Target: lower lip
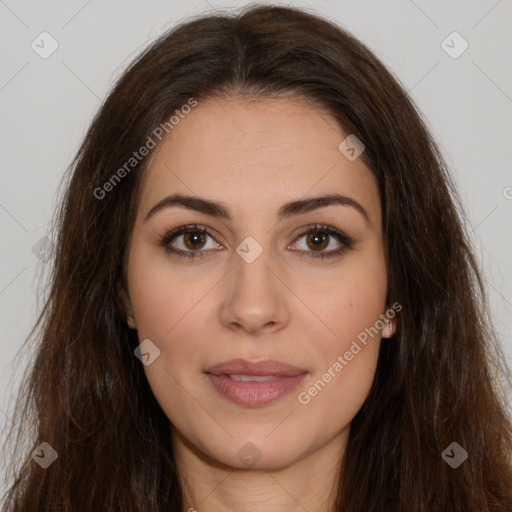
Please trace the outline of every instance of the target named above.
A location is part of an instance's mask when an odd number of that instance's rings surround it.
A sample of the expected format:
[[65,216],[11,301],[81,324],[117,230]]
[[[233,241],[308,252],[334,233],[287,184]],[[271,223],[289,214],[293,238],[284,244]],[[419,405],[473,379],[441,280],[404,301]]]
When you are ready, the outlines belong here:
[[272,402],[287,394],[299,385],[302,380],[306,377],[306,373],[291,377],[283,376],[271,381],[259,382],[252,381],[246,382],[237,381],[226,375],[219,375],[207,374],[210,381],[218,393],[235,404],[249,406],[258,406],[267,404]]

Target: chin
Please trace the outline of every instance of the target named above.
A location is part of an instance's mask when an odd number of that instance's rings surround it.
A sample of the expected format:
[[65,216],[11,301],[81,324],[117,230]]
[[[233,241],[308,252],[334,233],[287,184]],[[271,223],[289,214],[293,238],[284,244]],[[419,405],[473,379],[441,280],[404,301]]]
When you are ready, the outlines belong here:
[[289,435],[283,430],[280,434],[269,434],[272,429],[266,428],[255,434],[254,426],[249,434],[240,432],[226,443],[225,438],[221,444],[214,446],[205,446],[211,458],[221,464],[238,469],[255,469],[268,470],[284,468],[296,462],[306,455],[308,448],[307,443],[299,436],[303,443],[299,443],[295,436]]

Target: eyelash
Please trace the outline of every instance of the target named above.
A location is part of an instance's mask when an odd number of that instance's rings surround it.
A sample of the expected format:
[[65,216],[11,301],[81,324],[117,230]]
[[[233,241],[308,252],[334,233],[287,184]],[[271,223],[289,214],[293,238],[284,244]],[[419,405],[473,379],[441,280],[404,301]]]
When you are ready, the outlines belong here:
[[[314,224],[309,226],[297,236],[297,241],[306,235],[319,232],[335,238],[341,244],[340,248],[326,252],[307,251],[302,253],[300,257],[307,257],[315,259],[333,258],[352,248],[354,243],[354,239],[335,228],[329,225]],[[207,227],[195,224],[190,225],[181,226],[166,233],[160,241],[160,245],[164,248],[167,253],[193,259],[198,256],[202,258],[206,256],[207,251],[202,250],[186,251],[174,248],[169,245],[174,239],[183,234],[196,232],[211,236],[215,240],[213,232]]]

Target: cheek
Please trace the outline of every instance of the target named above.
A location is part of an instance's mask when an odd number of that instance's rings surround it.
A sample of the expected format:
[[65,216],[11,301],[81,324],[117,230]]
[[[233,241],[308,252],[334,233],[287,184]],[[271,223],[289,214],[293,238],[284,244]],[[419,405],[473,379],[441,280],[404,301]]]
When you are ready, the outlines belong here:
[[154,250],[149,250],[145,247],[136,246],[132,249],[128,270],[128,278],[131,302],[140,338],[145,337],[163,340],[170,336],[180,323],[187,320],[187,316],[191,313],[196,314],[204,305],[205,290],[211,289],[215,282],[212,277],[198,275],[197,271],[193,274],[183,272],[183,268],[170,263],[169,259],[165,253],[155,255]]
[[175,377],[179,382],[187,382],[191,375],[201,375],[204,362],[205,349],[209,346],[204,340],[211,340],[211,327],[215,322],[212,298],[219,276],[213,272],[198,271],[192,268],[188,270],[181,266],[171,263],[165,254],[157,254],[143,246],[136,246],[132,249],[128,269],[128,278],[130,294],[139,340],[149,339],[160,349],[160,355],[156,362],[144,368],[154,393],[161,404],[174,402],[181,393],[171,377]]
[[[329,353],[333,350],[346,350],[351,341],[355,339],[368,328],[374,326],[384,312],[387,290],[387,281],[384,257],[364,258],[359,258],[357,254],[351,261],[337,271],[332,273],[322,286],[316,287],[312,286],[302,292],[309,296],[315,312],[325,325],[322,329],[326,334],[318,337],[320,342],[319,348]],[[379,321],[379,332],[383,326]]]
[[313,429],[313,422],[323,425],[324,435],[328,437],[348,427],[368,396],[376,370],[381,340],[381,328],[375,328],[380,316],[384,311],[386,290],[385,283],[377,289],[371,286],[362,286],[360,281],[357,286],[352,287],[345,283],[338,293],[329,295],[337,299],[324,305],[325,322],[337,335],[328,334],[316,337],[315,345],[316,371],[299,391],[297,399],[303,409],[304,421]]
[[385,311],[387,283],[384,259],[380,257],[365,261],[361,259],[342,269],[324,286],[312,296],[316,312],[326,326],[322,326],[316,318],[317,329],[321,329],[324,334],[315,336],[315,353],[317,360],[316,373],[303,389],[302,403],[312,414],[321,416],[328,414],[338,418],[337,423],[348,424],[364,402],[372,384],[377,363],[383,324],[380,317]]

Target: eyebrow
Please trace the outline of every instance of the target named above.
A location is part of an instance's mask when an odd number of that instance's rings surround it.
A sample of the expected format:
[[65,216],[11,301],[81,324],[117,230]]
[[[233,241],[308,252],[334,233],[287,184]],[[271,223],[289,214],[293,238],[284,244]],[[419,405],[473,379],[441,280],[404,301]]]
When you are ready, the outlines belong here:
[[[281,206],[277,214],[277,220],[280,221],[293,216],[309,212],[317,209],[334,205],[348,206],[352,207],[362,215],[368,225],[371,225],[368,214],[362,205],[357,201],[349,197],[338,194],[330,194],[324,196],[310,197],[289,202]],[[179,207],[199,212],[210,216],[229,220],[233,220],[233,215],[228,207],[224,204],[197,196],[192,196],[180,194],[172,194],[162,199],[151,208],[145,217],[145,221],[161,210],[172,207]]]

